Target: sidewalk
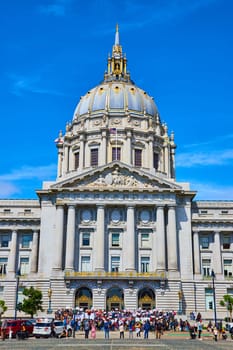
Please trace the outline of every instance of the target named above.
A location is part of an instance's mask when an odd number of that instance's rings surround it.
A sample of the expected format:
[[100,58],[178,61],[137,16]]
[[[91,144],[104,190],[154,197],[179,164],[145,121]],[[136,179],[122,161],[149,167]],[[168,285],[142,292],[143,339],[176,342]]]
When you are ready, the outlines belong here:
[[[162,334],[161,339],[190,339],[190,335],[188,331],[182,331],[184,332],[179,331],[173,332],[175,331],[165,331],[163,335]],[[213,334],[206,331],[203,331],[201,340],[207,340],[212,341],[213,339]],[[120,339],[120,334],[118,330],[114,331],[110,331],[109,335],[109,339]],[[83,339],[85,338],[84,331],[76,331],[75,334],[75,338],[78,339]],[[96,331],[96,339],[104,339],[104,331]],[[143,339],[144,337],[143,332],[141,332],[141,337],[137,338],[136,333],[137,332],[133,332],[133,339]],[[155,332],[149,332],[149,339],[155,339]],[[124,337],[125,339],[129,339],[129,333],[130,332],[126,331],[124,333]],[[89,337],[91,340],[91,333],[89,333]]]

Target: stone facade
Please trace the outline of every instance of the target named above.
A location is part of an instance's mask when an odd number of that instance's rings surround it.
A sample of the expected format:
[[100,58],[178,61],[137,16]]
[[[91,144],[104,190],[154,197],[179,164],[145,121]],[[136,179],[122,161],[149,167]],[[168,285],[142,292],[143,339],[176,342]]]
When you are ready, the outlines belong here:
[[[217,305],[224,294],[233,293],[232,269],[233,253],[233,201],[194,201],[196,192],[190,191],[189,184],[175,182],[175,145],[173,132],[169,136],[167,125],[161,123],[159,113],[153,99],[131,81],[126,58],[119,43],[119,33],[117,29],[113,48],[103,82],[82,97],[75,111],[72,122],[66,126],[65,135],[60,134],[56,142],[58,153],[57,179],[53,182],[44,182],[42,190],[37,191],[38,200],[0,200],[0,265],[1,269],[0,296],[6,303],[9,317],[14,313],[16,292],[16,273],[20,267],[19,300],[24,287],[32,285],[43,292],[44,309],[49,305],[48,289],[52,289],[51,306],[54,311],[60,307],[107,308],[135,309],[139,307],[146,308],[173,309],[188,315],[192,311],[199,311],[207,318],[213,318],[213,281],[210,273],[214,269]],[[225,316],[225,310],[218,305],[218,311],[221,317]]]

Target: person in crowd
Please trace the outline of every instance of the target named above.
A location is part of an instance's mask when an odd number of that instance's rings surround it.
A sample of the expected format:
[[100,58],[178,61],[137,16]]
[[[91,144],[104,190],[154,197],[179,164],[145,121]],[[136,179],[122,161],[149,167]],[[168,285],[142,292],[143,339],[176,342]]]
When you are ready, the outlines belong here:
[[109,339],[109,334],[110,324],[108,319],[107,318],[104,322],[104,327],[105,339]]
[[123,322],[120,322],[119,326],[120,338],[120,339],[124,339],[124,326]]
[[95,321],[92,321],[91,326],[91,337],[92,339],[96,339],[96,330]]
[[199,320],[197,324],[198,338],[198,339],[202,339],[201,338],[203,327],[202,320]]
[[143,327],[144,331],[144,339],[148,339],[149,336],[150,324],[149,320],[146,320]]
[[218,330],[216,326],[215,326],[213,330],[214,339],[217,343],[218,339]]
[[163,326],[161,320],[158,320],[155,325],[156,337],[156,339],[160,339],[162,334],[163,328]]
[[85,339],[88,339],[89,337],[89,333],[90,329],[89,320],[88,319],[84,319],[84,327]]

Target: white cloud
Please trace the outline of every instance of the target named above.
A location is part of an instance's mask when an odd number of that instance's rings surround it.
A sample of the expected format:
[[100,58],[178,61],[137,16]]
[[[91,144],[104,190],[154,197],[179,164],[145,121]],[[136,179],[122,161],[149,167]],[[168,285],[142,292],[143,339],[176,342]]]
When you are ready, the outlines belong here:
[[60,17],[64,16],[66,14],[66,10],[67,6],[71,1],[72,0],[53,0],[55,1],[51,1],[51,3],[47,5],[42,5],[38,8],[40,13],[47,15],[51,15],[55,16]]
[[222,186],[218,184],[210,183],[205,183],[191,182],[191,190],[198,191],[197,195],[195,199],[196,200],[233,200],[233,186]]
[[211,150],[213,151],[194,152],[196,151],[177,154],[176,159],[176,165],[179,167],[183,167],[187,168],[199,166],[221,165],[224,165],[232,163],[233,157],[233,149],[228,149],[230,150],[217,151]]
[[19,188],[13,184],[9,182],[5,181],[0,181],[0,198],[9,198],[13,195],[19,194],[21,192]]
[[12,86],[11,91],[14,95],[21,96],[25,93],[30,92],[30,93],[45,94],[59,96],[65,95],[64,94],[58,91],[51,89],[44,88],[39,86],[40,84],[40,77],[29,77],[10,74],[9,77],[12,82]]
[[11,172],[5,174],[1,174],[0,177],[0,181],[10,182],[21,180],[30,179],[34,179],[43,180],[47,178],[54,178],[56,177],[56,173],[57,165],[55,164],[49,164],[51,165],[41,166],[34,166],[36,167],[30,166],[22,166],[21,168],[12,170]]

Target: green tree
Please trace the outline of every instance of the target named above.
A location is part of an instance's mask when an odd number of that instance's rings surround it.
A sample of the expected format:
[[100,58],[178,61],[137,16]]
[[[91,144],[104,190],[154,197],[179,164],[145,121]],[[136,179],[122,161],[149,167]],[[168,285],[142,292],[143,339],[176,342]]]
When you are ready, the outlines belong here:
[[227,308],[227,312],[228,310],[230,314],[230,319],[232,320],[233,304],[233,297],[230,295],[227,294],[223,296],[223,300],[220,301],[220,305]]
[[4,300],[0,300],[0,319],[1,317],[7,309],[7,305],[6,307],[5,302]]
[[18,305],[18,309],[28,314],[33,318],[34,314],[36,314],[38,310],[43,311],[42,304],[42,293],[41,291],[34,288],[35,287],[31,287],[29,288],[24,288],[23,293],[23,295],[27,298],[24,298],[23,302]]

